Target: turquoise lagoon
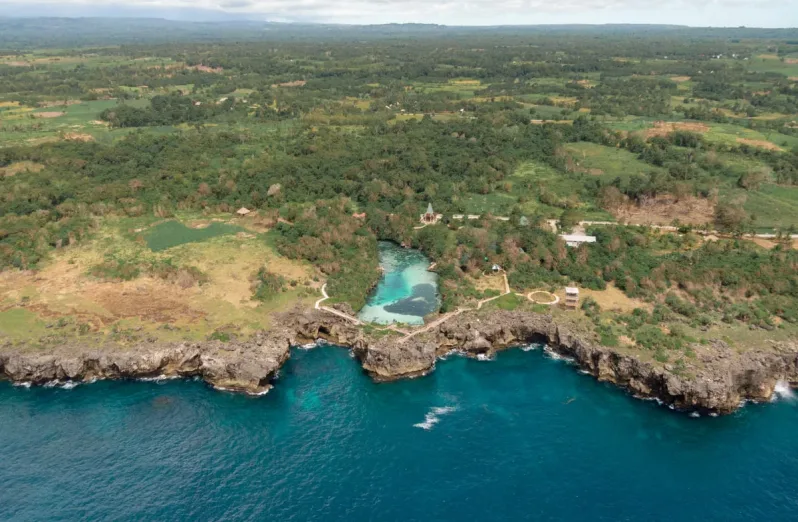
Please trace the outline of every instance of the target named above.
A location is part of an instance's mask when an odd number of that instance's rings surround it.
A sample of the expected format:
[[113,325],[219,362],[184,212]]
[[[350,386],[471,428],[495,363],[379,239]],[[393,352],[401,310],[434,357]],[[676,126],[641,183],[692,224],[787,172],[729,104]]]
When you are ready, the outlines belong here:
[[424,254],[416,250],[403,248],[391,242],[379,242],[379,249],[381,266],[384,272],[383,276],[369,298],[366,305],[358,315],[361,320],[380,324],[401,323],[416,325],[423,324],[423,317],[438,310],[440,303],[438,293],[437,274],[428,271],[430,261]]

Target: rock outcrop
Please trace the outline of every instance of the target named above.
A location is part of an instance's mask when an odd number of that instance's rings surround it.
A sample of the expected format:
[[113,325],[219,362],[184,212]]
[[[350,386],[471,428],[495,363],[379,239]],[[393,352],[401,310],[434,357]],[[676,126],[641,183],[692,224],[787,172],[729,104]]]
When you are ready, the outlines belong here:
[[315,310],[285,314],[278,329],[258,334],[248,341],[187,343],[165,345],[145,344],[132,347],[109,346],[89,349],[65,345],[48,351],[10,347],[0,348],[0,375],[16,382],[43,384],[54,381],[88,381],[96,379],[130,379],[159,376],[198,376],[216,388],[258,394],[268,392],[278,370],[290,356],[290,346],[325,339],[336,344],[350,347],[366,371],[376,380],[384,381],[421,376],[433,371],[438,358],[454,350],[476,357],[493,357],[498,350],[534,342],[546,343],[549,350],[571,359],[582,369],[600,380],[613,383],[640,397],[655,398],[675,408],[691,411],[726,413],[734,411],[745,400],[761,401],[770,400],[778,381],[798,383],[798,347],[789,343],[773,343],[761,349],[738,353],[721,341],[695,347],[697,356],[679,368],[642,357],[638,350],[603,347],[590,334],[546,315],[526,312],[463,313],[424,333],[402,342],[402,335],[384,332],[369,337],[364,330],[326,312]]
[[39,353],[26,350],[0,354],[0,374],[15,382],[23,382],[38,385],[56,381],[89,381],[101,379],[133,379],[162,376],[169,377],[185,377],[198,376],[216,388],[256,394],[264,393],[270,389],[276,372],[289,357],[289,349],[293,340],[288,334],[259,334],[245,342],[222,343],[218,341],[199,343],[183,343],[164,345],[144,344],[130,347],[108,346],[92,349],[84,349],[73,346],[61,346],[47,353]]
[[470,356],[492,356],[501,349],[536,342],[545,342],[551,351],[573,360],[578,366],[598,379],[623,387],[636,396],[657,399],[677,409],[717,413],[729,413],[736,410],[744,401],[765,401],[771,398],[779,380],[798,384],[798,347],[789,344],[775,345],[770,350],[752,351],[737,354],[719,340],[706,347],[696,347],[700,354],[697,361],[678,371],[669,365],[641,359],[634,351],[609,348],[597,344],[589,334],[558,323],[551,316],[524,312],[498,312],[487,314],[464,313],[422,336],[411,339],[404,345],[385,341],[371,343],[355,352],[368,372],[378,379],[383,380],[427,373],[434,368],[435,358],[430,356],[430,347],[436,347],[438,357],[452,350],[459,350]]

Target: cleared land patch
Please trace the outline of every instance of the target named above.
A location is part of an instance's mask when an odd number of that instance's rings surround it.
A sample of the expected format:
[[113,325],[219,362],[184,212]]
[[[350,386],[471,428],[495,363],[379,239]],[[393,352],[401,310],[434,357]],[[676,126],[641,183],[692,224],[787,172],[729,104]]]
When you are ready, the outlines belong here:
[[695,122],[665,122],[659,121],[654,123],[653,127],[645,130],[643,134],[647,138],[658,136],[663,137],[677,131],[684,131],[700,133],[704,133],[709,131],[710,127],[706,124]]
[[782,148],[768,141],[743,138],[737,138],[737,142],[741,144],[749,145],[755,147],[766,149],[767,150],[780,151],[784,150]]
[[[83,336],[118,336],[149,337],[162,340],[203,339],[219,330],[245,335],[270,326],[272,313],[285,311],[298,304],[308,305],[317,295],[316,271],[306,263],[285,258],[275,253],[263,238],[244,233],[213,238],[172,248],[168,253],[152,254],[146,247],[124,237],[114,228],[103,228],[96,239],[79,247],[62,249],[38,271],[11,270],[0,273],[0,320],[5,325],[0,331],[0,339],[36,341],[42,338]],[[153,275],[143,275],[128,281],[105,280],[90,275],[92,268],[110,259],[131,261],[159,260],[176,267],[192,266],[204,274],[204,282],[185,285]],[[262,303],[253,300],[253,276],[261,267],[285,280],[284,289],[269,301]],[[14,328],[5,328],[6,320],[13,322]]]
[[13,163],[3,168],[0,168],[0,177],[8,177],[27,172],[34,172],[32,173],[40,172],[44,167],[44,165],[30,161],[22,161]]
[[641,205],[630,203],[616,210],[614,214],[618,219],[630,224],[641,225],[669,225],[676,221],[683,224],[699,225],[712,222],[714,218],[714,204],[708,199],[692,197],[687,197],[678,199],[670,195],[664,194],[647,201]]
[[34,117],[37,118],[47,119],[56,118],[63,116],[67,113],[64,112],[48,111],[44,112],[42,112],[34,113]]

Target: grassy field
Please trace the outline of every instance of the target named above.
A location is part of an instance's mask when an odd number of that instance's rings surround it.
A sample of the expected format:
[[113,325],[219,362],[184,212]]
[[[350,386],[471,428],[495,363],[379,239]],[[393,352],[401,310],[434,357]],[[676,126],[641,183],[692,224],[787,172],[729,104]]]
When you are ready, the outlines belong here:
[[618,177],[625,179],[634,175],[649,172],[662,171],[663,169],[639,160],[636,155],[626,150],[585,142],[567,144],[564,148],[577,164],[578,169],[588,174],[610,181]]
[[[167,341],[206,339],[223,331],[226,335],[245,336],[271,325],[273,314],[291,309],[295,305],[310,306],[318,298],[320,285],[316,270],[306,263],[286,259],[275,252],[266,237],[242,226],[231,227],[240,232],[200,238],[189,233],[189,241],[155,253],[136,237],[137,232],[151,219],[112,219],[96,232],[94,239],[80,246],[62,249],[36,273],[12,271],[0,272],[0,320],[4,325],[0,339],[44,345],[80,338],[82,343],[110,340],[132,342],[148,339]],[[267,302],[254,301],[251,278],[262,267],[286,281],[285,289]],[[114,267],[131,265],[175,268],[177,278],[143,270],[129,281],[94,276],[96,267],[109,265]],[[190,269],[201,276],[200,280],[180,276]],[[185,220],[189,225],[206,224],[205,220]],[[178,233],[170,229],[170,240]]]
[[584,174],[565,175],[549,166],[533,162],[526,162],[519,167],[510,179],[512,185],[511,194],[516,197],[523,212],[530,215],[539,214],[548,218],[558,218],[565,208],[578,208],[583,212],[585,219],[594,220],[602,220],[613,219],[609,213],[596,207],[590,199],[583,195],[584,186],[580,179]]
[[[97,119],[103,110],[117,106],[117,100],[80,101],[74,100],[61,100],[48,103],[48,107],[37,108],[21,106],[16,103],[6,102],[0,103],[0,146],[22,143],[38,143],[61,140],[80,140],[84,141],[99,140],[107,141],[126,134],[131,130],[109,131],[106,123]],[[133,106],[145,106],[149,100],[141,99],[127,102]]]

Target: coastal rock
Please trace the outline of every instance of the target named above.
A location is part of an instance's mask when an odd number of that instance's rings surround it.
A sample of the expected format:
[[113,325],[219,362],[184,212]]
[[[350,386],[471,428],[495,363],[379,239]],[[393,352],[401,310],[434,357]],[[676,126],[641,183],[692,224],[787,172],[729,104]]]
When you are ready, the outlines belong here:
[[15,382],[24,382],[39,385],[55,381],[85,381],[97,379],[132,379],[161,376],[199,376],[216,387],[251,393],[261,393],[268,390],[276,372],[289,356],[290,338],[283,334],[259,335],[249,342],[224,344],[216,342],[188,344],[184,343],[159,346],[146,344],[128,348],[110,346],[86,352],[75,346],[60,346],[47,355],[23,352],[11,353],[0,356],[0,374]]
[[433,342],[422,342],[411,340],[405,343],[398,343],[393,340],[383,340],[365,345],[354,350],[355,354],[361,362],[363,367],[371,376],[380,381],[386,381],[423,375],[431,371],[434,367],[437,356],[437,344]]
[[198,376],[217,388],[256,394],[268,392],[279,369],[290,356],[289,346],[322,340],[350,347],[366,371],[376,380],[385,381],[425,375],[434,369],[437,358],[455,349],[473,357],[491,356],[505,348],[533,343],[545,343],[549,351],[568,358],[598,380],[612,383],[639,397],[655,398],[674,408],[692,411],[731,413],[744,401],[768,401],[779,382],[798,384],[798,347],[793,343],[771,343],[764,348],[738,353],[721,340],[693,346],[697,356],[678,369],[672,364],[662,364],[633,350],[601,346],[591,333],[549,315],[518,311],[464,312],[430,330],[409,339],[383,330],[370,336],[364,329],[328,312],[296,310],[281,316],[278,329],[257,334],[251,340],[226,343],[217,341],[160,345],[152,343],[131,347],[109,346],[91,349],[68,345],[45,351],[7,345],[0,347],[0,375],[15,382],[42,384],[54,381],[81,381],[99,379],[130,379],[159,376]]

